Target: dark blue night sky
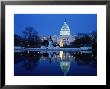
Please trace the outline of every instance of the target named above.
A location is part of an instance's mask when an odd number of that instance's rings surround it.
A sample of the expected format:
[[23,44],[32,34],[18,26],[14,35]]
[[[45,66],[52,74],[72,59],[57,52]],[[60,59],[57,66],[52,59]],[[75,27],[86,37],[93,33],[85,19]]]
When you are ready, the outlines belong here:
[[59,35],[59,33],[64,21],[65,21],[65,17],[68,25],[69,25],[71,32],[72,35],[79,33],[89,33],[93,31],[96,31],[97,29],[97,15],[95,14],[15,14],[14,17],[14,30],[16,34],[21,35],[22,35],[22,33],[25,29],[26,27],[30,27],[30,26],[34,28],[39,34],[40,35],[46,36],[49,35]]

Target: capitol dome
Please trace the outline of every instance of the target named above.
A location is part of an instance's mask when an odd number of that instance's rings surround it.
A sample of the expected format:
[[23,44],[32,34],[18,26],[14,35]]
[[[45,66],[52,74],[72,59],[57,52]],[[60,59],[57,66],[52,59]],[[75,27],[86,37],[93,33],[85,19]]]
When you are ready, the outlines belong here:
[[70,35],[70,29],[66,21],[64,21],[64,23],[62,27],[61,28],[60,34],[61,36],[66,35]]
[[60,64],[61,69],[64,74],[64,75],[68,75],[67,74],[70,68],[70,61],[61,61]]

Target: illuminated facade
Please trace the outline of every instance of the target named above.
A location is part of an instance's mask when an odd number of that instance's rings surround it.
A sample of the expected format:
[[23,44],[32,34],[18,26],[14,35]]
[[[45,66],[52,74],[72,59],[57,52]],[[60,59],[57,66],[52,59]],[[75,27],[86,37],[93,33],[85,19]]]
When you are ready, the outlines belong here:
[[[71,34],[70,29],[66,21],[66,19],[63,24],[59,33],[61,34],[59,35],[53,35],[51,38],[53,42],[53,43],[57,43],[59,47],[64,47],[64,45],[71,45],[69,44],[75,40],[75,37],[72,35]],[[43,37],[41,38],[42,42],[45,40],[51,39],[48,37]]]
[[70,43],[71,42],[75,39],[71,36],[70,31],[70,29],[66,21],[64,21],[64,23],[62,27],[61,26],[60,35],[60,47],[63,47],[65,45],[69,45]]
[[65,21],[62,27],[60,32],[60,36],[70,36],[70,29],[66,22],[67,21]]
[[64,40],[60,39],[60,47],[63,47],[63,41]]

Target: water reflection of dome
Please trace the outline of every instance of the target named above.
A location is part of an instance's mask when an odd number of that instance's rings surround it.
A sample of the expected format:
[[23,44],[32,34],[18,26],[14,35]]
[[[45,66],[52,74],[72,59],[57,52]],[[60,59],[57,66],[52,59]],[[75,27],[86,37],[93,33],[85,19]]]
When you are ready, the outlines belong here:
[[70,61],[61,61],[60,64],[61,69],[64,74],[64,75],[68,75],[67,74],[70,68]]

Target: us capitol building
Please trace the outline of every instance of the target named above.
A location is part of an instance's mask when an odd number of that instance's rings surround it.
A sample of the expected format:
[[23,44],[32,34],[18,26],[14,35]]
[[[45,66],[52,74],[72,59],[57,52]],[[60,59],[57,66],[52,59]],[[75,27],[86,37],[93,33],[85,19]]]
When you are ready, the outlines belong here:
[[[75,40],[75,37],[72,35],[71,34],[70,29],[66,21],[67,20],[65,20],[62,26],[60,31],[60,35],[59,36],[53,35],[55,36],[52,36],[53,43],[54,42],[58,43],[60,47],[63,47],[64,45],[68,45]],[[66,74],[67,76],[68,71],[69,73],[70,67],[70,62],[72,61],[73,57],[74,56],[72,56],[68,53],[69,52],[65,53],[62,51],[59,52],[58,50],[58,55],[55,55],[55,53],[52,57],[52,51],[50,51],[49,54],[49,58],[47,58],[55,61],[57,60],[55,59],[60,59],[60,65],[59,65],[61,69],[61,70],[65,76]]]
[[[68,45],[75,40],[75,38],[72,34],[71,36],[71,32],[69,27],[66,21],[66,19],[63,24],[59,33],[60,33],[59,36],[53,35],[52,38],[53,42],[54,42],[58,43],[60,47],[63,47],[64,45]],[[47,37],[43,37],[43,40],[49,39]]]
[[60,34],[60,47],[63,47],[63,45],[69,45],[70,43],[71,42],[75,39],[73,38],[75,37],[71,36],[70,31],[70,29],[65,19],[63,26],[61,27]]

